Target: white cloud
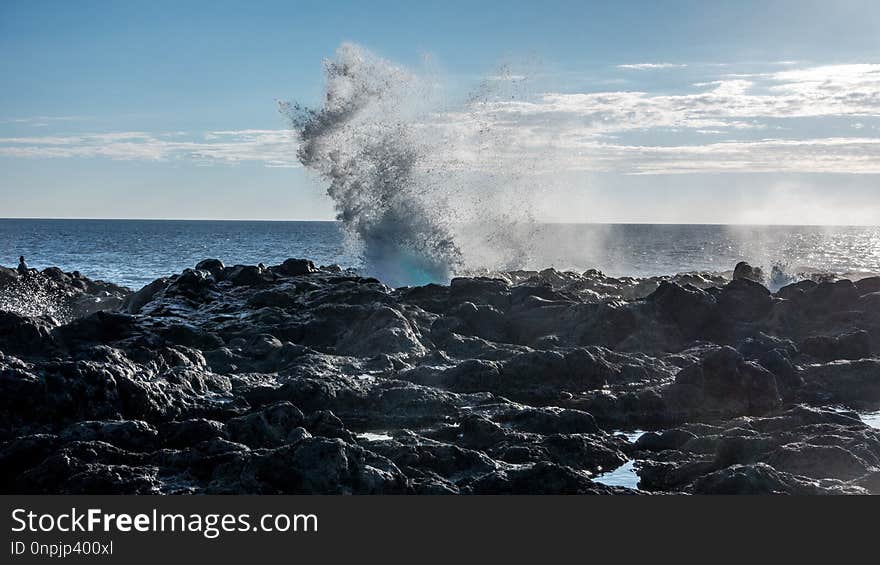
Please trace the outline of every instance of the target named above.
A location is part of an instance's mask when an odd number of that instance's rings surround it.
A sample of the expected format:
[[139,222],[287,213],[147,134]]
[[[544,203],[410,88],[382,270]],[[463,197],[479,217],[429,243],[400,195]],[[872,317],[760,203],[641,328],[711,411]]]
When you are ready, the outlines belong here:
[[688,66],[685,64],[663,63],[637,63],[635,64],[625,64],[617,65],[617,68],[629,70],[656,70],[663,69],[684,68]]
[[548,93],[533,101],[501,101],[486,103],[484,110],[490,115],[495,114],[501,123],[513,119],[534,124],[543,122],[550,124],[563,119],[577,119],[583,128],[598,133],[662,127],[697,128],[733,127],[751,118],[771,118],[776,119],[833,116],[880,116],[880,65],[842,65],[783,71],[767,75],[767,79],[730,78],[695,84],[701,91],[684,94],[654,94],[636,91],[620,91],[589,93]]
[[[426,147],[426,165],[456,172],[467,170],[488,171],[506,167],[527,174],[554,171],[609,171],[639,175],[740,172],[771,172],[880,174],[880,137],[876,137],[880,106],[880,64],[848,64],[786,69],[771,73],[728,76],[695,84],[691,92],[671,94],[621,90],[598,92],[547,92],[526,98],[479,99],[460,110],[427,116],[415,126]],[[246,129],[212,131],[197,136],[183,132],[122,132],[0,138],[0,156],[27,158],[99,157],[122,160],[188,160],[211,164],[261,163],[271,167],[297,167],[295,134],[287,130]],[[842,130],[823,135],[818,127],[801,127],[817,119],[841,119]],[[761,131],[773,131],[773,138],[755,139]],[[668,63],[646,63],[629,66],[635,68]]]
[[33,127],[48,127],[51,123],[84,121],[90,118],[83,116],[32,116],[30,117],[23,117],[6,119],[0,120],[0,125],[8,125],[12,124],[19,125],[27,125]]
[[186,140],[180,138],[186,135],[182,132],[171,132],[155,134],[143,132],[124,132],[98,133],[62,136],[0,137],[0,156],[26,158],[48,158],[101,157],[119,160],[162,161],[179,159],[231,164],[246,162],[258,162],[273,167],[298,167],[295,135],[287,130],[241,130],[237,131],[216,131]]
[[[630,175],[660,175],[710,173],[807,173],[880,174],[880,138],[861,137],[857,138],[841,137],[813,138],[795,140],[772,138],[750,141],[731,140],[706,142],[697,138],[698,143],[669,145],[641,145],[609,142],[573,131],[560,131],[552,142],[535,134],[535,130],[524,130],[515,135],[509,131],[494,137],[492,144],[484,144],[480,151],[460,150],[453,152],[435,152],[432,156],[430,166],[449,171],[481,171],[489,173],[495,170],[527,171],[533,174],[550,174],[568,171],[614,172]],[[721,130],[700,132],[718,136]],[[460,148],[466,145],[458,143],[449,146]]]
[[608,154],[630,165],[630,174],[678,174],[724,172],[771,173],[787,172],[800,173],[880,174],[880,138],[815,138],[800,140],[769,139],[749,142],[735,141],[689,146],[641,147],[608,146],[604,148]]
[[[697,91],[681,94],[661,94],[638,91],[612,91],[588,93],[545,93],[527,100],[491,100],[478,103],[468,112],[451,113],[430,126],[441,130],[435,135],[448,137],[445,147],[455,148],[455,152],[438,152],[433,157],[447,167],[492,167],[505,160],[511,166],[528,159],[536,161],[533,170],[583,170],[616,171],[631,174],[675,174],[717,172],[825,172],[863,174],[880,174],[880,139],[866,136],[867,127],[854,138],[816,135],[817,127],[804,127],[810,120],[860,117],[860,121],[880,117],[880,65],[862,64],[791,69],[747,78],[726,78],[695,84]],[[766,130],[790,136],[755,141],[755,132]],[[653,144],[628,145],[620,141],[650,134]],[[725,142],[707,141],[705,134],[728,137]]]

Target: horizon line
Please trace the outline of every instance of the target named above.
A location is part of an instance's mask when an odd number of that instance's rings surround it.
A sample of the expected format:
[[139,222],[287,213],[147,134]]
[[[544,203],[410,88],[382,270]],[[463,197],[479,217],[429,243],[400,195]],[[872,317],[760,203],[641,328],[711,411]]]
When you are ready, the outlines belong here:
[[[865,223],[861,224],[815,223],[771,223],[725,222],[682,222],[660,221],[550,221],[536,221],[539,224],[562,225],[595,225],[599,226],[622,225],[651,226],[728,226],[751,227],[880,227],[880,224]],[[43,221],[99,221],[184,222],[218,222],[241,223],[249,222],[270,223],[343,223],[335,219],[270,219],[248,218],[134,218],[130,217],[120,218],[80,217],[0,217],[0,221],[15,221],[20,220]]]

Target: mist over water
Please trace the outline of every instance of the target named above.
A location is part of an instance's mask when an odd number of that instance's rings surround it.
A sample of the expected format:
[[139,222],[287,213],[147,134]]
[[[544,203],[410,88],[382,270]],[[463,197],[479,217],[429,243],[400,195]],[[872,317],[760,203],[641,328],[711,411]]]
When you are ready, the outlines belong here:
[[484,269],[510,269],[524,266],[537,228],[521,170],[529,166],[526,154],[517,166],[499,166],[494,157],[507,149],[500,136],[493,136],[489,122],[482,117],[481,106],[516,81],[503,75],[483,81],[469,98],[451,109],[439,79],[428,71],[418,73],[383,59],[358,46],[343,43],[333,60],[325,61],[326,92],[322,107],[312,109],[297,103],[282,103],[281,108],[300,137],[299,161],[329,183],[327,191],[353,246],[360,246],[364,271],[394,286],[446,282],[452,275]]
[[[62,220],[0,219],[0,265],[15,267],[18,256],[24,253],[30,266],[40,269],[52,266],[137,289],[159,277],[177,273],[209,257],[221,258],[226,264],[278,264],[290,256],[310,258],[318,265],[334,264],[363,270],[363,257],[358,247],[350,245],[348,231],[338,222],[176,221],[131,220]],[[855,279],[880,273],[880,227],[852,227],[595,224],[537,224],[537,233],[526,224],[523,235],[512,234],[511,239],[533,237],[524,268],[584,271],[593,267],[613,276],[653,276],[695,271],[719,273],[730,272],[738,261],[747,261],[771,274],[773,265],[780,264],[789,276],[826,272]],[[492,261],[492,247],[486,244],[488,260]]]

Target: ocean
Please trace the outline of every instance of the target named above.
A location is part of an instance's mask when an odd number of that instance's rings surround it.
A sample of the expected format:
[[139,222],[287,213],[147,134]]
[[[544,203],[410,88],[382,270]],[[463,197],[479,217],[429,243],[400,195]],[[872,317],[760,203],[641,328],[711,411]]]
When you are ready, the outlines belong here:
[[[0,265],[15,267],[19,255],[25,255],[30,266],[40,269],[53,266],[136,289],[159,277],[182,271],[209,256],[219,258],[227,264],[277,264],[289,257],[308,258],[319,264],[359,268],[362,264],[359,248],[347,238],[339,222],[277,221],[78,220],[60,219],[0,219]],[[531,229],[532,245],[517,267],[533,269],[554,268],[582,271],[593,267],[611,275],[651,276],[691,271],[728,272],[741,259],[768,269],[777,264],[790,273],[818,271],[835,273],[856,278],[880,273],[880,227],[751,226],[610,224],[539,224]]]

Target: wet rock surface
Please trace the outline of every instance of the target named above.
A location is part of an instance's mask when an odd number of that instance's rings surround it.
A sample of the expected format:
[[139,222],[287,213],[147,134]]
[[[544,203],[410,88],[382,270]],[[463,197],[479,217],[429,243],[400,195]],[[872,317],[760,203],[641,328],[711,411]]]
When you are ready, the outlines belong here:
[[[353,272],[293,258],[277,266],[232,265],[211,258],[179,274],[159,279],[136,292],[51,268],[25,278],[5,268],[0,273],[6,300],[0,310],[0,489],[9,493],[196,493],[513,494],[525,493],[880,494],[880,431],[862,422],[858,413],[880,408],[880,284],[870,279],[803,281],[770,293],[756,269],[740,265],[734,278],[696,274],[640,279],[550,270],[453,279],[450,284],[394,289]],[[632,484],[609,486],[601,477],[627,465],[636,469]]]

